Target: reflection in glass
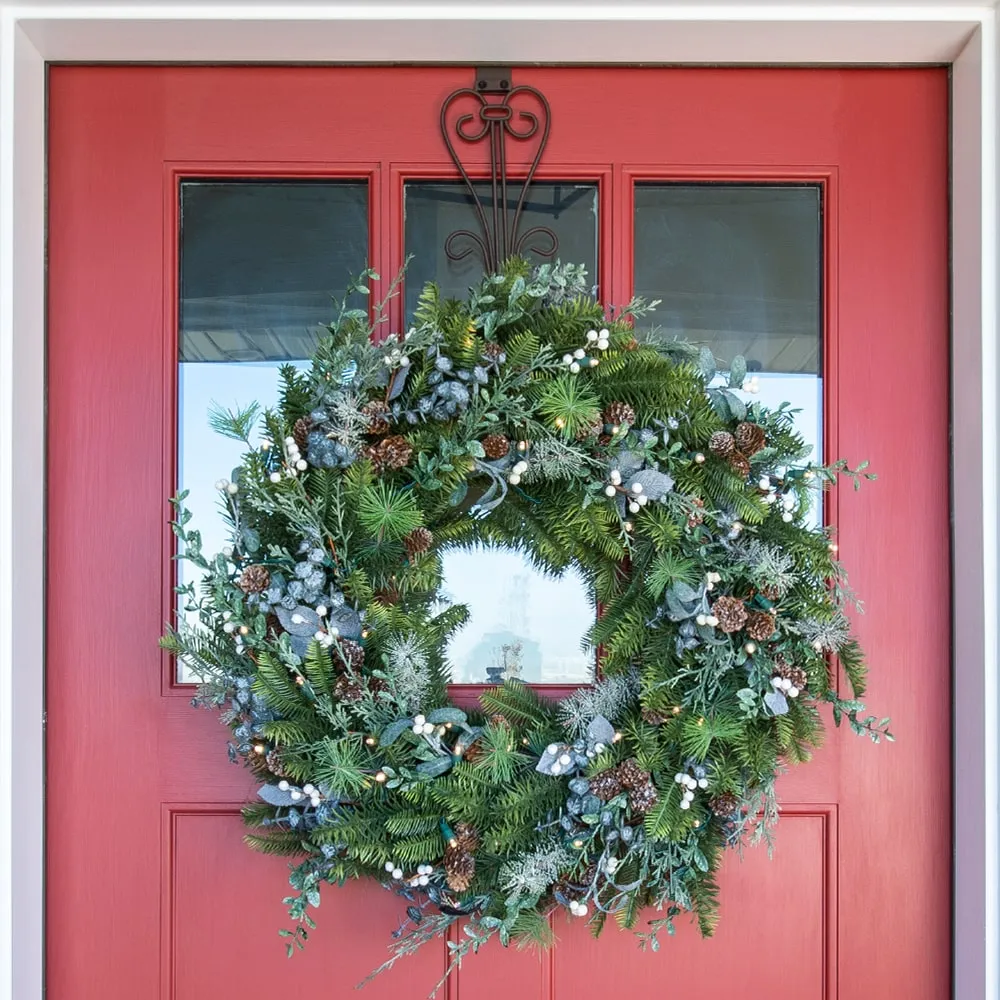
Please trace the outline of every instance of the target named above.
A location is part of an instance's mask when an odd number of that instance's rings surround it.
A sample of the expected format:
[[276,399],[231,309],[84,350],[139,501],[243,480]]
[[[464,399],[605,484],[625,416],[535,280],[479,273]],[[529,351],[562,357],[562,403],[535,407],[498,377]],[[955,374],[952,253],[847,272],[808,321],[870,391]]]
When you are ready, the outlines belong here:
[[[178,488],[190,491],[187,503],[202,534],[206,553],[218,552],[226,543],[225,525],[216,511],[215,481],[228,476],[241,457],[242,445],[212,433],[206,416],[212,403],[235,408],[256,401],[267,407],[277,402],[278,366],[291,362],[303,363],[313,352],[323,327],[332,317],[331,297],[342,297],[348,281],[366,266],[368,254],[368,185],[359,182],[237,181],[188,181],[181,184],[178,443]],[[178,571],[182,583],[192,567],[182,562]],[[190,680],[181,664],[178,679]]]
[[646,184],[635,187],[634,230],[635,294],[662,301],[648,321],[665,339],[677,338],[708,345],[725,368],[736,354],[745,356],[750,374],[758,376],[759,394],[745,397],[773,406],[786,401],[802,411],[797,418],[798,429],[814,447],[814,458],[821,459],[822,423],[822,212],[820,187],[812,185],[681,184]]
[[453,549],[443,553],[444,596],[449,604],[462,603],[468,607],[471,619],[452,639],[447,650],[455,683],[493,684],[516,678],[528,683],[580,684],[592,681],[594,654],[582,651],[581,642],[594,620],[594,609],[588,588],[581,574],[571,567],[558,578],[542,575],[517,551],[477,548],[465,550]]
[[[479,281],[483,273],[482,263],[476,253],[456,262],[446,255],[444,248],[447,237],[456,230],[480,231],[471,196],[463,184],[423,182],[405,184],[405,249],[414,256],[408,268],[405,292],[406,314],[412,315],[424,284],[429,281],[437,282],[445,297],[463,298],[468,289]],[[518,232],[523,233],[536,226],[544,226],[553,230],[559,240],[558,257],[562,261],[585,265],[593,281],[597,281],[598,189],[596,184],[537,182],[531,186],[524,207]],[[478,195],[485,205],[491,204],[490,184],[476,184]],[[510,208],[514,208],[517,195],[510,195]]]

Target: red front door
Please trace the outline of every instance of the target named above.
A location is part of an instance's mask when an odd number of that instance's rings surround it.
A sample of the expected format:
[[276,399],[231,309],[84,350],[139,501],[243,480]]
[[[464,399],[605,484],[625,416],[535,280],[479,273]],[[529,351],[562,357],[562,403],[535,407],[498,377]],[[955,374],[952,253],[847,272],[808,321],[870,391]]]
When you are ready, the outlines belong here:
[[[47,980],[50,1000],[198,1000],[299,995],[342,997],[380,961],[398,917],[395,898],[370,885],[327,891],[308,950],[288,963],[276,931],[284,920],[285,861],[254,855],[243,846],[239,807],[255,790],[251,775],[225,761],[225,732],[208,713],[197,712],[156,641],[173,605],[167,499],[203,441],[185,422],[197,400],[196,366],[248,362],[245,386],[282,351],[280,332],[300,328],[281,310],[316,307],[295,279],[308,266],[361,269],[366,254],[383,277],[396,273],[408,249],[418,250],[411,275],[461,283],[467,275],[439,255],[462,195],[432,182],[457,179],[437,125],[441,102],[473,73],[463,68],[55,68],[51,71],[49,159]],[[780,781],[783,811],[772,861],[762,847],[727,863],[718,936],[705,942],[687,925],[656,954],[638,953],[632,936],[610,932],[595,945],[582,928],[558,924],[558,948],[542,957],[489,947],[448,987],[453,998],[663,996],[942,1000],[948,995],[950,917],[947,178],[947,76],[944,70],[521,69],[513,81],[537,86],[552,106],[552,135],[539,172],[538,212],[561,227],[562,257],[588,257],[604,300],[624,304],[634,290],[664,298],[660,320],[668,331],[707,340],[717,353],[758,351],[761,381],[795,393],[827,458],[869,459],[880,480],[857,495],[831,496],[826,511],[867,611],[857,626],[872,662],[871,705],[892,714],[897,744],[875,748],[837,731],[814,762]],[[367,987],[370,998],[420,998],[445,966],[444,946],[432,946]],[[406,295],[390,305],[389,324],[405,322]]]

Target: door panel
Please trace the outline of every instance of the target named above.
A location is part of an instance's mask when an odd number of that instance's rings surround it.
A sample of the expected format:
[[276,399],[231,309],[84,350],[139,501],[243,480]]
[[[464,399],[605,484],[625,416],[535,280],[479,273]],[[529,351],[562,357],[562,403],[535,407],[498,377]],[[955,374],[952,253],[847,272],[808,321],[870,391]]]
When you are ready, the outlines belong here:
[[[224,732],[209,713],[195,712],[156,640],[173,607],[167,500],[177,480],[179,195],[182,181],[325,180],[367,185],[368,245],[383,291],[405,256],[403,184],[455,178],[437,128],[439,104],[472,73],[464,68],[53,67],[50,80],[48,438],[48,996],[53,1000],[191,1000],[324,990],[339,997],[382,960],[399,904],[373,884],[328,890],[307,952],[287,963],[280,940],[285,862],[253,855],[242,845],[238,808],[255,790],[249,774],[225,761]],[[539,180],[596,186],[598,282],[605,298],[623,304],[650,261],[634,261],[636,190],[655,183],[812,185],[822,202],[822,357],[824,454],[871,461],[880,482],[825,507],[868,613],[857,624],[872,665],[871,706],[892,712],[898,743],[876,749],[836,732],[811,766],[789,773],[778,785],[785,812],[772,861],[762,848],[727,860],[719,935],[702,942],[687,924],[655,954],[639,954],[632,937],[611,932],[595,945],[580,926],[557,921],[558,948],[545,956],[489,949],[469,963],[449,989],[450,1000],[611,994],[729,998],[735,989],[783,1000],[879,995],[941,1000],[948,995],[950,882],[948,532],[947,74],[942,70],[523,69],[513,74],[548,97],[554,124]],[[434,944],[367,988],[369,997],[419,996],[442,973],[446,948]],[[405,294],[389,306],[393,329],[405,322]]]

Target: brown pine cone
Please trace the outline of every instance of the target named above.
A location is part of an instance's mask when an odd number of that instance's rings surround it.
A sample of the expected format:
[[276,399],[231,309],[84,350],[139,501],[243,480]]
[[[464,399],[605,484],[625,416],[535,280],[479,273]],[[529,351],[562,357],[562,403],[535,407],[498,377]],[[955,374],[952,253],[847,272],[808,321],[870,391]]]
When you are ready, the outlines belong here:
[[300,451],[306,452],[308,444],[308,437],[313,425],[311,420],[307,417],[301,417],[295,421],[292,431],[292,435]]
[[589,779],[589,792],[594,795],[603,802],[607,802],[619,795],[623,789],[622,783],[617,773],[617,769],[613,768],[599,773]]
[[646,784],[650,778],[649,772],[642,769],[634,758],[630,758],[619,764],[616,768],[619,780],[624,787],[630,789],[640,788]]
[[709,440],[708,447],[711,452],[717,456],[725,458],[731,455],[735,449],[735,437],[729,432],[724,430],[720,430],[713,433]]
[[636,417],[635,411],[629,404],[619,401],[613,401],[604,408],[603,416],[605,424],[610,424],[617,427],[623,424],[634,424]]
[[767,640],[774,633],[776,626],[776,618],[768,612],[754,610],[747,613],[745,628],[748,635],[753,639],[759,642]]
[[285,777],[286,773],[282,764],[281,752],[276,748],[271,748],[265,755],[265,762],[268,769],[271,773],[279,777]]
[[764,597],[773,602],[779,600],[781,596],[781,591],[779,587],[769,584],[764,584],[759,587],[760,592]]
[[473,852],[478,849],[480,842],[478,832],[474,826],[466,822],[460,822],[455,824],[454,831],[454,836],[459,849],[469,852]]
[[445,852],[443,860],[446,876],[446,882],[450,889],[457,893],[463,893],[468,890],[475,876],[476,862],[473,854],[458,847],[448,847]]
[[384,439],[368,449],[367,453],[377,474],[380,474],[387,470],[398,470],[404,468],[409,462],[412,457],[412,447],[403,435],[393,435]]
[[622,345],[624,350],[631,351],[636,350],[639,346],[639,342],[637,338],[632,337]]
[[743,422],[737,425],[734,436],[736,447],[750,458],[765,447],[766,437],[764,429],[760,426],[751,422]]
[[694,528],[700,525],[704,522],[704,501],[698,497],[691,497],[690,500],[693,508],[689,513],[687,519],[687,524],[688,528]]
[[714,814],[723,818],[731,816],[736,812],[739,807],[739,798],[734,794],[730,792],[723,792],[711,799],[709,803],[709,807]]
[[784,657],[779,654],[775,659],[775,671],[774,675],[790,681],[792,685],[801,691],[807,688],[808,682],[808,678],[805,670],[789,663]]
[[417,527],[403,538],[403,543],[408,558],[411,562],[428,551],[433,543],[434,538],[432,532],[424,527]]
[[640,711],[644,721],[652,725],[661,725],[671,718],[669,713],[650,708],[644,708]]
[[602,435],[605,426],[602,418],[598,418],[592,424],[581,427],[576,434],[576,440],[582,442]]
[[239,587],[245,594],[260,593],[267,589],[270,583],[270,575],[268,569],[261,565],[252,565],[244,569],[240,576],[238,583]]
[[742,478],[745,479],[749,476],[751,470],[749,460],[741,451],[734,451],[728,457],[729,464],[733,471]]
[[331,648],[335,667],[342,672],[359,673],[365,664],[365,650],[357,641],[341,637]]
[[715,600],[712,606],[712,613],[719,621],[719,628],[726,633],[731,633],[739,631],[747,621],[748,613],[743,601],[739,598],[731,596],[721,596]]
[[497,362],[501,356],[505,354],[504,348],[499,343],[492,341],[484,341],[482,348],[483,355],[491,361]]
[[343,674],[335,680],[333,691],[335,698],[339,701],[353,703],[361,700],[364,695],[364,686],[358,677],[348,674]]
[[498,433],[493,433],[485,437],[481,443],[485,453],[486,458],[490,460],[498,460],[506,457],[510,449],[510,441],[505,435]]
[[629,806],[633,814],[643,816],[658,803],[658,793],[652,780],[647,780],[646,782],[630,789],[628,795]]
[[389,430],[390,424],[388,417],[391,411],[386,403],[378,399],[374,399],[361,406],[361,412],[368,420],[368,433],[375,435],[385,434]]

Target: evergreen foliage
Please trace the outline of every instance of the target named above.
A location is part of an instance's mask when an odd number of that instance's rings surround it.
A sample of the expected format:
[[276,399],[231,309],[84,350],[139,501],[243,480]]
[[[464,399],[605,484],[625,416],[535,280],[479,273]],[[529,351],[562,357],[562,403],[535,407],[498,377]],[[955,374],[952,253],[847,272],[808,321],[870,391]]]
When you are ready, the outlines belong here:
[[[872,478],[862,467],[808,465],[789,410],[745,402],[741,358],[720,376],[709,351],[637,338],[632,319],[648,307],[637,300],[609,320],[602,304],[583,294],[580,268],[529,265],[515,259],[458,303],[427,286],[409,332],[377,342],[367,314],[341,307],[308,372],[285,367],[279,408],[212,409],[210,425],[249,448],[234,481],[219,484],[232,539],[226,555],[207,557],[179,496],[174,531],[203,581],[181,588],[188,612],[162,643],[202,675],[199,701],[219,711],[232,734],[230,753],[261,779],[260,800],[243,811],[251,847],[293,857],[288,953],[305,943],[322,883],[379,878],[406,899],[406,920],[394,938],[392,962],[461,923],[467,933],[450,945],[453,966],[488,941],[550,944],[549,914],[561,908],[599,933],[608,920],[635,929],[650,906],[665,911],[638,936],[648,946],[686,910],[709,935],[718,917],[717,872],[724,850],[760,836],[775,817],[773,780],[783,766],[806,760],[823,737],[822,703],[862,735],[890,739],[887,720],[864,715],[865,663],[849,625],[854,602],[826,531],[810,526],[809,505],[840,476]],[[476,544],[515,547],[548,573],[576,566],[589,582],[598,614],[588,637],[604,676],[558,705],[515,680],[483,692],[476,710],[461,710],[448,700],[445,643],[467,618],[463,606],[441,607],[441,551]],[[841,698],[837,662],[851,696]],[[366,292],[367,273],[350,291]]]

